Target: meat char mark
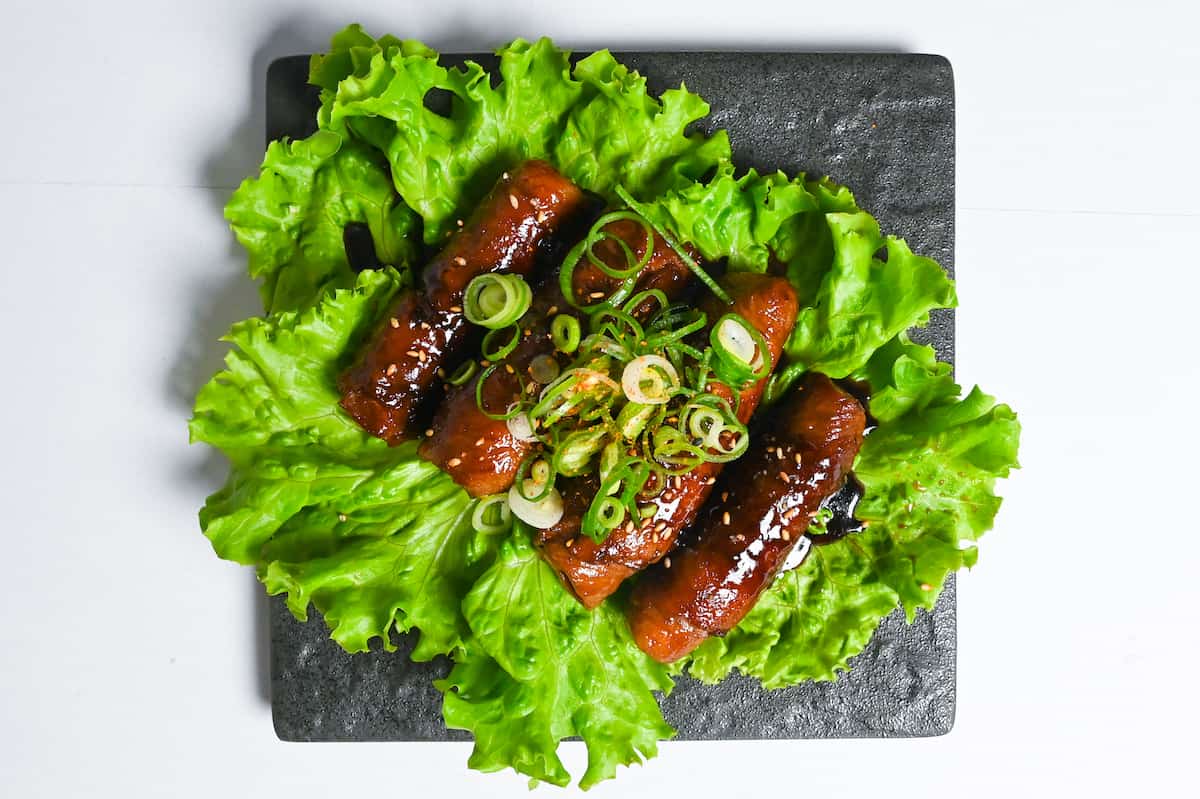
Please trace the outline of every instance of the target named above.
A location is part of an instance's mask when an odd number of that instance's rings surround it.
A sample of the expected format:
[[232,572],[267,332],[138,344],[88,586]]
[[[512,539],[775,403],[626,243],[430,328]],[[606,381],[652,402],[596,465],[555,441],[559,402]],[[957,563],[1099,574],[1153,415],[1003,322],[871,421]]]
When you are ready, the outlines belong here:
[[408,290],[398,295],[352,366],[342,373],[338,381],[342,407],[368,432],[394,445],[412,436],[409,429],[424,405],[438,396],[437,372],[455,367],[472,336],[462,308],[465,289],[472,279],[485,273],[502,272],[529,276],[535,267],[540,244],[568,221],[586,201],[582,190],[543,161],[528,161],[502,177],[471,216],[423,270],[423,290]]
[[[580,534],[583,516],[599,487],[594,477],[563,481],[564,516],[557,526],[540,532],[537,542],[545,559],[555,569],[564,583],[586,607],[594,608],[615,591],[625,579],[663,558],[673,548],[680,533],[696,519],[722,469],[722,464],[706,462],[686,473],[671,477],[658,495],[646,502],[654,506],[654,514],[636,523],[627,522],[598,543]],[[733,300],[728,306],[712,295],[700,305],[711,325],[726,313],[738,313],[762,334],[768,346],[773,368],[778,362],[799,310],[795,290],[785,278],[749,273],[729,273],[718,281]],[[715,391],[736,404],[739,421],[747,424],[760,402],[769,375],[742,388],[736,398],[729,396],[722,384],[714,384]]]
[[867,418],[860,403],[821,374],[809,375],[782,407],[773,411],[774,424],[755,438],[748,453],[727,468],[715,488],[719,499],[706,507],[695,528],[688,533],[688,543],[671,553],[669,567],[666,560],[645,571],[633,589],[627,615],[637,646],[660,662],[672,662],[692,651],[710,635],[723,634],[738,624],[770,584],[822,505],[843,484],[861,445]]

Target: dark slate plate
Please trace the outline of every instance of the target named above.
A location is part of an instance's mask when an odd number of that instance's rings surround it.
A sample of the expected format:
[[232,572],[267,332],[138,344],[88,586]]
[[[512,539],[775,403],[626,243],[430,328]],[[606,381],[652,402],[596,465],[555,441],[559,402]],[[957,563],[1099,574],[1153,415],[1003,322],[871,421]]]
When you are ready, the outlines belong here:
[[[728,129],[738,163],[743,167],[829,175],[854,190],[861,206],[874,214],[885,231],[905,237],[916,252],[933,257],[953,273],[954,189],[954,102],[952,69],[943,57],[905,54],[703,53],[618,53],[620,59],[646,76],[656,93],[683,83],[709,100],[713,112],[703,127]],[[752,679],[735,676],[712,688],[684,678],[662,707],[681,739],[722,739],[931,736],[947,733],[953,725],[955,702],[955,584],[952,576],[933,613],[921,612],[911,626],[898,611],[884,621],[851,670],[836,681],[766,692]],[[306,625],[295,621],[280,598],[271,603],[272,708],[276,732],[282,740],[462,740],[469,736],[442,726],[439,695],[430,682],[446,672],[446,661],[414,665],[406,655],[411,642],[402,639],[400,652],[348,655],[332,642],[318,613]],[[306,84],[308,57],[278,59],[267,71],[267,139],[304,136],[313,130],[317,92]],[[934,344],[943,360],[953,360],[953,316],[948,312],[935,314],[932,325],[914,337]],[[487,68],[495,59],[475,56]]]

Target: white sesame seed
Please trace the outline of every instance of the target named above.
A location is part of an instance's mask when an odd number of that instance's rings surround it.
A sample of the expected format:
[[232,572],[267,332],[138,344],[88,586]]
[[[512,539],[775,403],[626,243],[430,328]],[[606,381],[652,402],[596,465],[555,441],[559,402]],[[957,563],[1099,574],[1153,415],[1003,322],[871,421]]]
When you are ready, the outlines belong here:
[[450,459],[446,464],[451,468],[455,468],[462,464],[462,460],[456,457]]
[[339,521],[339,522],[343,522],[347,521],[347,515],[343,513],[338,513],[337,517]]
[[731,520],[730,513],[727,511],[722,514],[722,520],[724,525],[729,525]]
[[398,319],[393,316],[389,321],[391,327],[395,329],[399,328],[400,325]]
[[459,266],[466,266],[467,262],[465,258],[461,256],[453,258],[454,263]]
[[418,357],[418,352],[414,350],[409,350],[405,352],[409,357],[413,357],[414,358]]
[[509,200],[510,204],[513,209],[517,209],[519,204],[518,205],[518,200],[515,194],[509,194]]
[[669,556],[664,559],[664,562],[665,568],[670,569],[671,567],[671,559]]

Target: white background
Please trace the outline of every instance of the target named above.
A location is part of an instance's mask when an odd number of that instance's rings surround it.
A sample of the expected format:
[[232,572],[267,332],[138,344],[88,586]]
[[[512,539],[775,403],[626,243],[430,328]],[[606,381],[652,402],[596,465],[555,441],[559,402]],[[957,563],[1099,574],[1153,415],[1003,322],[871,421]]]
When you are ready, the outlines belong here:
[[[249,571],[217,560],[197,528],[195,509],[223,475],[220,461],[187,443],[185,423],[193,393],[220,363],[212,340],[257,304],[219,207],[261,157],[263,72],[272,57],[322,48],[329,34],[349,20],[458,50],[490,47],[516,35],[550,34],[567,46],[909,50],[945,54],[955,66],[958,106],[959,376],[1009,401],[1023,416],[1022,470],[1001,489],[1008,499],[976,569],[960,580],[958,721],[952,735],[928,740],[664,744],[660,758],[594,791],[597,796],[758,794],[850,797],[1195,795],[1197,588],[1197,336],[1200,99],[1194,17],[1148,2],[1066,5],[942,3],[917,10],[900,3],[722,2],[488,3],[322,2],[63,2],[3,3],[0,57],[0,341],[3,347],[0,557],[0,793],[6,796],[527,796],[524,779],[468,772],[466,744],[282,744],[274,738],[263,683],[262,603]],[[568,767],[582,771],[582,746],[567,745]]]

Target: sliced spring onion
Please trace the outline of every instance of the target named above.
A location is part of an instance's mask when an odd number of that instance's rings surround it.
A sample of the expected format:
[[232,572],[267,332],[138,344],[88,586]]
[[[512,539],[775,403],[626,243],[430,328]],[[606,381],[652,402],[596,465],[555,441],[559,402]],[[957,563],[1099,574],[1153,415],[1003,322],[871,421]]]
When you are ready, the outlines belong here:
[[660,226],[651,221],[643,206],[635,200],[624,187],[619,184],[614,188],[615,193],[634,211],[651,226],[656,233],[673,249],[680,258],[699,279],[720,299],[727,304],[733,302],[729,296],[707,272],[703,270],[689,254]]
[[[568,253],[560,268],[559,277],[562,294],[572,306],[589,313],[605,308],[617,307],[626,299],[636,283],[637,277],[653,256],[654,246],[654,228],[643,218],[632,212],[623,210],[606,214],[594,223],[587,236]],[[608,277],[621,281],[620,285],[604,299],[591,304],[582,304],[578,301],[574,277],[575,269],[584,258],[594,267]],[[642,253],[639,257],[623,238],[605,228],[624,219],[641,225],[646,235],[646,239],[641,249]],[[613,242],[625,261],[624,267],[611,264],[597,254],[596,247],[607,239]]]
[[536,382],[540,384],[548,384],[553,382],[560,374],[560,367],[556,359],[552,355],[542,354],[533,358],[530,363],[529,370],[531,375]]
[[[563,517],[563,504],[561,495],[553,485],[537,484],[533,479],[517,480],[508,492],[508,504],[512,514],[526,523],[538,529],[548,529],[557,524]],[[541,495],[537,500],[528,500],[524,494]]]
[[515,323],[530,307],[532,295],[531,287],[519,275],[490,273],[475,277],[468,285],[465,293],[463,306],[465,316],[471,323],[491,329],[499,329]]
[[496,494],[483,497],[479,500],[472,514],[472,526],[478,532],[484,534],[494,534],[502,532],[510,527],[512,516],[509,507],[506,494]]
[[571,316],[564,314],[557,314],[551,322],[551,333],[552,341],[557,349],[568,354],[573,353],[579,346],[581,335],[581,328],[578,320]]
[[716,357],[715,367],[719,375],[729,382],[738,383],[748,380],[758,380],[767,376],[771,368],[771,357],[764,338],[745,318],[737,314],[726,314],[720,318],[711,330],[710,341]]
[[476,404],[481,413],[494,420],[507,420],[514,417],[520,410],[519,406],[510,404],[504,413],[497,414],[487,410],[483,397],[483,392],[488,379],[499,367],[496,363],[483,370],[475,385],[475,392]]
[[527,414],[520,411],[520,407],[514,402],[506,411],[513,414],[505,420],[509,433],[518,441],[527,443],[539,440],[533,431],[532,425]]
[[625,367],[622,374],[621,386],[629,401],[650,405],[664,404],[669,401],[679,383],[679,376],[674,366],[664,357],[657,355],[643,355],[632,360]]
[[630,401],[622,408],[617,417],[616,423],[622,437],[627,440],[635,440],[648,424],[662,409],[662,405],[648,405]]
[[447,383],[454,386],[461,386],[467,383],[475,374],[478,369],[478,364],[473,360],[467,360],[460,365],[446,380]]
[[599,527],[606,531],[610,531],[620,525],[626,514],[626,510],[618,498],[610,496],[600,498],[596,516]]
[[514,324],[503,328],[491,329],[484,337],[481,348],[482,353],[484,358],[491,361],[500,361],[508,357],[516,348],[520,340],[520,327]]
[[604,448],[610,432],[602,424],[570,433],[557,445],[554,456],[556,471],[565,476],[579,476],[587,473],[592,457]]

